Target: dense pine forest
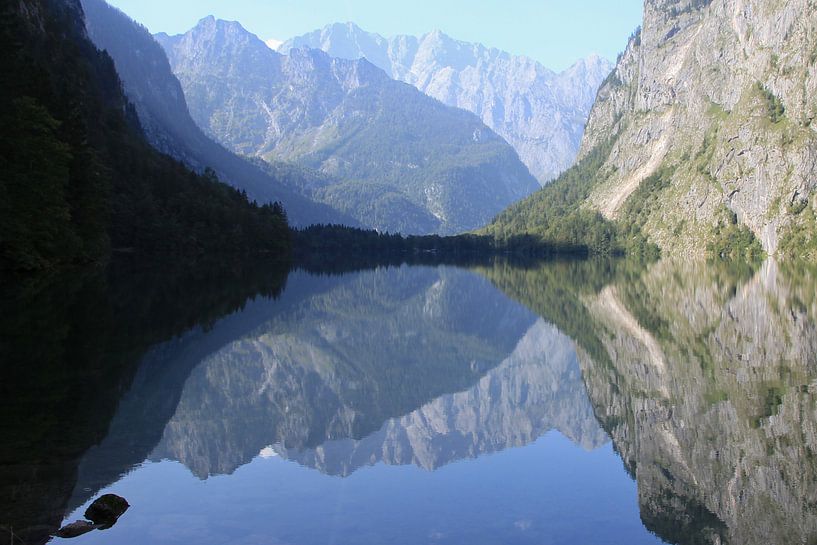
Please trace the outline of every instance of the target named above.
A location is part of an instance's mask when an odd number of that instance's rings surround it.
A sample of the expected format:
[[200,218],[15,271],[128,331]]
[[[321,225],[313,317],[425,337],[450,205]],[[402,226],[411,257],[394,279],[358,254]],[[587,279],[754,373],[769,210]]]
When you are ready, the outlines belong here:
[[0,267],[7,269],[38,270],[66,263],[103,261],[115,250],[154,254],[196,255],[219,252],[284,256],[289,250],[289,232],[284,211],[278,204],[258,205],[249,201],[246,195],[221,183],[210,171],[198,176],[176,161],[153,150],[145,141],[133,109],[126,100],[111,59],[86,40],[81,8],[76,1],[36,0],[18,3],[4,2],[0,22],[0,47],[5,52],[0,60],[0,126],[4,127],[0,138]]

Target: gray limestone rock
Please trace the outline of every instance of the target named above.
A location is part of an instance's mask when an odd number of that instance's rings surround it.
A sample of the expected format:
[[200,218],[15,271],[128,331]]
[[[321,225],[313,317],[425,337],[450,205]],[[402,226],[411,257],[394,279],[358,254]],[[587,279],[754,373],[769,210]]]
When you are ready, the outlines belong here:
[[580,60],[561,73],[556,73],[534,60],[477,44],[457,41],[437,30],[421,37],[399,36],[387,38],[363,30],[351,23],[330,25],[322,29],[291,39],[279,47],[281,53],[304,47],[323,50],[333,56],[348,59],[365,58],[396,79],[410,84],[446,104],[473,112],[514,147],[530,171],[543,185],[571,166],[577,154],[586,121],[600,85],[611,71],[613,65],[607,60],[594,55]]
[[592,205],[609,218],[620,219],[624,204],[645,178],[659,171],[671,182],[648,199],[659,204],[650,211],[644,230],[651,240],[677,254],[701,254],[719,227],[733,218],[752,231],[767,252],[806,253],[790,241],[795,238],[812,239],[817,231],[813,193],[817,183],[817,133],[813,121],[817,112],[817,6],[813,0],[770,1],[766,0],[646,0],[643,30],[634,35],[611,76],[600,89],[582,144],[581,156],[612,138],[616,140],[602,173],[610,175],[591,197]]

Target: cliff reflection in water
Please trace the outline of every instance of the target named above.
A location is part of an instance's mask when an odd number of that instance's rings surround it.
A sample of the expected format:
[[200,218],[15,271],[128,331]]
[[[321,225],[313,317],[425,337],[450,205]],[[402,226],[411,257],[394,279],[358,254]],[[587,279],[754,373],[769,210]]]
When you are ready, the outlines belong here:
[[703,265],[680,265],[662,261],[644,273],[617,280],[596,293],[577,295],[591,320],[595,338],[579,350],[584,379],[595,411],[630,473],[637,479],[642,518],[646,526],[671,543],[789,544],[817,542],[817,292],[813,270],[781,269],[771,261],[750,277]]

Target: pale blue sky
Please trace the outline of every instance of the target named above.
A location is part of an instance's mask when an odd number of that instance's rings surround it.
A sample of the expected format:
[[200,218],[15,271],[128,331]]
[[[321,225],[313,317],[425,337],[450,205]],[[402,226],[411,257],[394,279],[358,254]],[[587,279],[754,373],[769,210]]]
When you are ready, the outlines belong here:
[[335,22],[353,21],[366,30],[389,36],[396,34],[421,34],[438,28],[456,39],[476,42],[533,58],[554,69],[563,69],[579,58],[594,53],[613,59],[625,47],[628,36],[641,22],[643,0],[404,0],[400,2],[377,0],[108,0],[154,32],[182,33],[192,27],[200,19],[211,14],[222,19],[235,20],[263,39],[287,39]]

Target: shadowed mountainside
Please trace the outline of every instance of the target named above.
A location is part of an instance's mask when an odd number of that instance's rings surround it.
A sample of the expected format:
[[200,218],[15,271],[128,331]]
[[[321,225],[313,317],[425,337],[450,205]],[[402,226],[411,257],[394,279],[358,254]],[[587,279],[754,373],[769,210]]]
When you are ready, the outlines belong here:
[[299,169],[293,165],[256,163],[233,153],[211,139],[197,126],[190,115],[182,87],[174,75],[163,49],[146,29],[103,0],[82,0],[89,37],[99,49],[106,51],[113,60],[127,96],[134,105],[146,137],[155,148],[181,161],[199,173],[210,167],[226,182],[239,189],[246,191],[249,197],[263,203],[275,201],[282,203],[293,226],[300,227],[317,223],[337,223],[356,226],[356,221],[323,204],[313,202],[299,193],[299,188],[309,184],[318,175]]

